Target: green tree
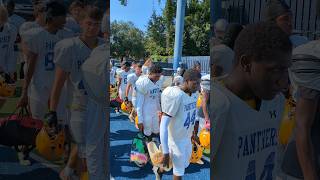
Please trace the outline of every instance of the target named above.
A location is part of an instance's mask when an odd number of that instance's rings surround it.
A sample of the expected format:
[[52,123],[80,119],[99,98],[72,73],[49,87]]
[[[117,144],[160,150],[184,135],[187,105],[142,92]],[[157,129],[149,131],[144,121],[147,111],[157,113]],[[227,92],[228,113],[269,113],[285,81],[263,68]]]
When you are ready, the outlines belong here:
[[154,11],[148,23],[148,24],[145,41],[145,48],[149,56],[158,55],[166,55],[166,48],[165,29],[164,21],[162,17],[163,16],[158,16]]
[[174,37],[175,30],[174,26],[174,22],[176,7],[176,1],[174,0],[166,0],[166,3],[165,8],[163,12],[163,16],[166,29],[166,51],[167,55],[173,55]]
[[117,58],[121,58],[125,57],[135,59],[139,59],[144,57],[145,55],[144,40],[144,33],[140,30],[134,26],[135,25],[131,22],[115,21],[111,23],[111,51],[112,57]]
[[200,56],[209,55],[210,21],[210,0],[188,0],[187,2],[185,20],[184,33],[183,50],[182,54],[186,56]]

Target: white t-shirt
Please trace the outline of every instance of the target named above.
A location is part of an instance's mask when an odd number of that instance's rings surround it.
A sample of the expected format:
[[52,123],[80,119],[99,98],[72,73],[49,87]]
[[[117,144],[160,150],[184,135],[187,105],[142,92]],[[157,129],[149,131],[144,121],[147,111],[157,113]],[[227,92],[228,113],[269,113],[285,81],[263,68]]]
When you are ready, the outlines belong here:
[[38,55],[37,61],[34,74],[32,80],[32,84],[37,86],[46,87],[51,89],[53,83],[55,70],[54,56],[54,49],[57,42],[61,40],[73,36],[70,33],[61,31],[61,33],[51,34],[45,28],[39,27],[40,28],[35,28],[28,30],[31,32],[27,32],[30,37],[25,42],[27,47],[30,51]]
[[71,16],[70,16],[66,18],[66,22],[65,27],[66,28],[70,30],[76,34],[77,35],[79,35],[81,32],[81,28],[77,21]]
[[284,107],[285,98],[282,94],[277,95],[273,100],[265,101],[261,101],[261,106],[259,111],[252,108],[245,102],[224,87],[216,83],[213,83],[213,92],[214,97],[212,113],[213,117],[213,148],[212,152],[214,157],[213,166],[213,178],[216,179],[233,180],[238,179],[275,179],[277,166],[278,131]]
[[[74,38],[69,38],[61,41],[57,43],[54,51],[55,55],[54,61],[56,65],[63,69],[64,71],[70,73],[67,82],[67,86],[68,94],[70,95],[68,101],[68,105],[71,105],[71,109],[84,109],[87,102],[87,93],[84,87],[83,82],[83,78],[81,72],[81,65],[87,60],[90,55],[92,51],[79,37],[72,37]],[[99,39],[99,46],[105,42],[101,39]]]
[[20,29],[20,27],[25,21],[25,19],[15,14],[13,14],[8,18],[8,22],[16,27],[16,29]]
[[197,99],[197,95],[193,94],[190,96],[183,91],[182,91],[180,87],[176,86],[168,87],[163,91],[161,97],[161,108],[163,112],[171,116],[168,128],[168,136],[169,142],[172,142],[176,144],[180,141],[185,141],[191,138],[192,134],[196,120],[196,114],[197,110],[196,105]]
[[127,80],[128,78],[128,83],[132,85],[131,90],[130,88],[129,94],[130,94],[132,98],[136,98],[136,82],[139,78],[140,77],[135,74],[137,73],[132,73],[128,75]]
[[139,122],[143,122],[143,119],[147,116],[153,116],[157,114],[157,112],[161,110],[160,106],[161,88],[159,81],[155,83],[150,80],[148,76],[141,76],[136,82],[136,87],[137,97],[136,108],[139,121]]
[[122,70],[118,72],[117,76],[120,78],[121,78],[121,84],[119,90],[120,91],[124,93],[126,89],[127,85],[127,76],[131,73],[130,71],[126,72],[123,70]]
[[16,57],[14,51],[14,43],[16,39],[17,33],[17,29],[12,25],[8,23],[7,23],[3,26],[3,30],[1,31],[0,32],[0,68],[5,72],[15,72],[16,70]]

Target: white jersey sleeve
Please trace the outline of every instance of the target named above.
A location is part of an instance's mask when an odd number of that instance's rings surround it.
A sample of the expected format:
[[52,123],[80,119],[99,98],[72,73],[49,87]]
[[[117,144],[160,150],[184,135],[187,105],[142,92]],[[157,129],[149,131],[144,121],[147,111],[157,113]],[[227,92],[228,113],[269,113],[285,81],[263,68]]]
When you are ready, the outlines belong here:
[[135,75],[136,74],[132,73],[128,75],[127,80],[128,84],[134,85],[133,84],[135,83],[134,79],[135,81]]
[[73,39],[71,38],[63,40],[62,40],[58,42],[55,46],[54,53],[55,53],[54,60],[55,64],[61,68],[66,72],[71,72],[72,68],[72,64],[73,50],[72,48],[73,44]]
[[162,92],[161,97],[161,108],[163,113],[165,113],[170,116],[173,117],[176,115],[179,109],[181,102],[181,93],[177,92],[173,87],[168,87]]
[[213,108],[211,111],[215,113],[212,113],[212,121],[213,123],[211,127],[213,128],[213,143],[214,141],[213,150],[213,156],[214,158],[219,148],[220,143],[221,143],[227,119],[228,114],[230,107],[230,103],[226,96],[219,90],[219,89],[215,88],[213,90],[213,98],[214,100],[212,104],[213,104]]
[[43,47],[39,47],[39,42],[41,39],[41,37],[39,37],[39,32],[40,34],[41,30],[40,28],[33,28],[35,29],[31,29],[28,33],[29,38],[25,39],[24,41],[29,51],[33,52],[31,53],[39,54],[39,50],[43,49],[41,48]]
[[139,79],[136,81],[136,88],[137,92],[138,92],[144,95],[148,92],[147,91],[146,85],[148,84],[147,82],[148,78],[147,80],[148,77],[144,77]]

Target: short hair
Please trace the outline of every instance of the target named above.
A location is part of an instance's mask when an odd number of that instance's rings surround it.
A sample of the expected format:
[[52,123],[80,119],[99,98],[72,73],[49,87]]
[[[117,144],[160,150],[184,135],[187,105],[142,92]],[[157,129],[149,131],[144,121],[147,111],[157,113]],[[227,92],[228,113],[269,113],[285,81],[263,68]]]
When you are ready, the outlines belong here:
[[184,81],[191,81],[200,80],[201,78],[201,74],[197,71],[194,69],[187,69],[184,73],[183,75]]
[[103,11],[99,8],[95,6],[87,6],[86,10],[85,8],[84,18],[87,18],[88,17],[97,21],[101,21],[102,20],[104,15]]
[[131,66],[130,62],[126,61],[123,61],[121,64],[121,68],[122,66],[129,67]]
[[149,73],[162,73],[163,70],[162,67],[156,64],[152,64],[154,65],[151,65],[149,69]]
[[238,37],[235,42],[235,49],[234,47],[235,55],[235,64],[238,64],[240,57],[244,55],[251,57],[256,61],[261,61],[266,60],[270,57],[276,53],[285,52],[292,52],[292,44],[290,40],[288,35],[278,27],[275,23],[269,22],[260,22],[258,23],[249,25],[244,28],[240,33]]
[[143,64],[139,62],[137,62],[136,65],[137,67],[142,68]]
[[46,10],[45,8],[46,16],[46,21],[50,21],[51,20],[55,17],[60,16],[66,16],[67,12],[65,6],[62,4],[58,2],[54,1],[53,1],[46,4]]
[[81,8],[85,8],[85,5],[82,1],[76,0],[72,2],[69,7],[69,11],[70,11],[75,8],[80,7]]

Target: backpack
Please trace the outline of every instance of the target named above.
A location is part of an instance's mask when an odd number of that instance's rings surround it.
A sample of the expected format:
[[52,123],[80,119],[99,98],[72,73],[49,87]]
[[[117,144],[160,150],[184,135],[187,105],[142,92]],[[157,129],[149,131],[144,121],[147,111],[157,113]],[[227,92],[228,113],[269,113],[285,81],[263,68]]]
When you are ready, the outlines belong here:
[[146,143],[146,139],[143,133],[139,132],[134,138],[132,142],[130,154],[130,162],[134,162],[138,167],[142,167],[146,165],[148,161],[148,153]]
[[31,150],[35,148],[35,142],[37,135],[40,131],[43,125],[42,121],[37,119],[33,119],[31,115],[26,108],[20,108],[22,109],[18,109],[13,113],[7,117],[3,118],[0,119],[0,144],[2,145],[11,147],[14,146],[17,152],[23,152],[26,157],[28,156],[31,151]]

